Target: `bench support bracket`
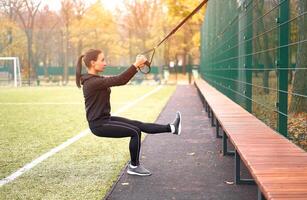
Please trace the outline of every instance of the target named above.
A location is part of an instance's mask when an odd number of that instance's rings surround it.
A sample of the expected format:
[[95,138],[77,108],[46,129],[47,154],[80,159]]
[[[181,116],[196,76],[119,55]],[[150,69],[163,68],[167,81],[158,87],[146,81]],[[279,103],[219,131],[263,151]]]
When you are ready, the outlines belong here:
[[255,185],[255,181],[251,179],[241,179],[241,175],[240,174],[241,170],[240,170],[241,168],[240,163],[241,159],[239,154],[236,150],[235,153],[235,182],[236,184],[240,184]]
[[221,138],[223,137],[219,134],[220,130],[219,132],[220,126],[219,122],[216,117],[216,138]]
[[259,188],[258,186],[258,196],[257,200],[266,200],[266,199]]
[[227,143],[228,137],[226,133],[225,132],[224,130],[223,132],[223,137],[222,135],[223,142],[223,146],[222,144],[223,151],[222,149],[223,156],[228,155],[235,155],[235,152],[233,151],[228,151],[228,149],[227,145],[228,147]]
[[212,109],[210,109],[211,111],[211,126],[214,127],[216,126],[214,122],[214,119],[215,117],[213,113]]
[[204,98],[205,110],[208,114],[208,104]]
[[207,110],[208,118],[211,118],[211,109],[209,105],[207,103],[208,110],[207,108],[208,112]]

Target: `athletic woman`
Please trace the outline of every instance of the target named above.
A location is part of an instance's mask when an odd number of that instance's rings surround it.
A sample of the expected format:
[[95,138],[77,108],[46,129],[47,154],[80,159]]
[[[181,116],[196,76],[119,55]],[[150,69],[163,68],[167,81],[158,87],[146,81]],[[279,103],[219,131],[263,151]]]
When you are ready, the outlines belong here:
[[[127,137],[131,137],[129,148],[131,160],[128,166],[127,173],[132,175],[147,176],[151,175],[151,173],[141,165],[139,161],[141,145],[141,131],[150,134],[154,134],[166,132],[172,133],[176,135],[180,135],[181,129],[181,113],[177,111],[175,120],[171,123],[166,125],[150,123],[145,123],[140,121],[132,120],[121,117],[111,116],[110,113],[111,108],[110,103],[110,99],[111,87],[124,85],[128,83],[131,78],[137,73],[138,69],[144,67],[144,63],[147,61],[145,56],[137,56],[135,63],[122,73],[120,75],[108,77],[101,76],[97,73],[103,72],[106,65],[106,61],[103,52],[100,50],[92,49],[79,57],[76,69],[76,83],[78,87],[83,89],[83,93],[85,100],[86,116],[91,132],[95,135],[101,137],[118,138]],[[82,60],[83,60],[87,69],[87,74],[81,74],[82,68]]]

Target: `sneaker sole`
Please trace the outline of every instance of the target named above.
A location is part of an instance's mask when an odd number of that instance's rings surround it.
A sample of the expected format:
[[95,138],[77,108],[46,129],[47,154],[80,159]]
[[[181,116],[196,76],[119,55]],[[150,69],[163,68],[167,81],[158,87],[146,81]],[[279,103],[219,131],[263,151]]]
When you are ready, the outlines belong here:
[[182,120],[180,111],[179,113],[178,111],[180,119],[178,130],[178,135],[182,134],[181,133],[181,122]]
[[153,174],[149,173],[151,174],[142,174],[130,171],[131,170],[127,170],[127,173],[131,175],[144,176],[149,176]]

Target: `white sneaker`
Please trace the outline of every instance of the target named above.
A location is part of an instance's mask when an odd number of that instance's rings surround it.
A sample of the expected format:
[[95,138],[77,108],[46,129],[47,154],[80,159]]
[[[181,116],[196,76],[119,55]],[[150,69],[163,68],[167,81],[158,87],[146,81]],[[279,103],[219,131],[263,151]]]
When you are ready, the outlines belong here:
[[149,171],[146,169],[141,165],[139,165],[133,168],[129,163],[128,166],[127,173],[131,175],[144,176],[149,176],[151,175],[150,171]]
[[181,114],[178,110],[176,113],[176,117],[172,124],[173,126],[174,124],[175,130],[173,134],[180,135],[181,133],[181,120],[182,122],[181,118]]

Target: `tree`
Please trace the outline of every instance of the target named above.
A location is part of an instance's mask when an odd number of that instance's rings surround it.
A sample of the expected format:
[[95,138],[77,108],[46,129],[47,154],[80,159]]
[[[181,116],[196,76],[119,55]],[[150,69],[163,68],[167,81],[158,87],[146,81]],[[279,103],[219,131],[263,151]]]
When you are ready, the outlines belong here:
[[70,43],[69,41],[70,37],[70,26],[74,17],[74,4],[72,0],[62,0],[61,3],[61,17],[63,21],[64,25],[64,33],[65,43],[64,47],[65,51],[63,51],[64,61],[64,67],[63,82],[65,86],[68,82],[68,59]]
[[[28,75],[28,79],[30,85],[32,66],[33,68],[33,48],[32,50],[33,42],[33,31],[35,22],[35,18],[40,4],[40,2],[27,0],[2,0],[0,3],[1,9],[6,15],[11,23],[16,22],[14,23],[18,24],[25,34],[27,42],[27,55]],[[8,44],[6,45],[10,46],[14,43],[13,32],[13,26],[7,26],[8,28],[7,32],[8,38]],[[9,55],[13,53],[14,52],[8,52]],[[33,74],[35,75],[35,70],[33,70],[34,72]],[[21,49],[16,49],[17,51]]]
[[[201,24],[203,19],[205,8],[205,6],[200,12],[196,14],[190,19],[186,23],[173,37],[170,44],[170,57],[176,58],[177,53],[183,53],[183,73],[187,72],[185,68],[188,61],[187,60],[188,55],[192,55],[192,57],[199,57],[200,39],[200,32]],[[199,5],[199,1],[189,0],[167,0],[166,3],[169,9],[169,18],[170,20],[168,25],[171,29],[187,16],[188,16],[195,7]]]
[[[253,41],[255,42],[254,47],[255,48],[254,52],[257,52],[262,50],[266,50],[270,49],[270,46],[273,46],[272,42],[275,42],[276,34],[274,36],[274,32],[270,32],[260,37],[258,36],[260,35],[264,32],[268,30],[268,28],[264,25],[269,24],[269,26],[271,21],[274,21],[273,16],[268,15],[266,18],[261,17],[266,11],[265,7],[266,8],[271,6],[272,2],[265,2],[265,0],[259,0],[256,7],[255,11],[255,15],[256,15],[255,19],[260,19],[258,23],[255,23],[254,28],[256,35],[257,39]],[[270,68],[273,64],[273,58],[272,51],[268,51],[263,54],[256,54],[254,57],[254,61],[256,65],[256,68],[259,68],[258,64],[263,64],[263,68],[264,66],[262,81],[264,95],[269,93],[269,76]],[[258,63],[258,60],[263,60],[263,63]]]
[[[85,4],[84,0],[74,0],[75,10],[77,23],[80,24],[81,21],[86,12]],[[77,46],[77,54],[80,55],[81,55],[83,47],[83,40],[82,38],[84,37],[79,37],[78,43]]]
[[54,13],[55,12],[50,11],[48,6],[45,6],[42,10],[38,12],[36,23],[36,37],[34,41],[36,45],[36,52],[34,52],[34,59],[37,66],[41,61],[43,64],[44,70],[44,74],[45,78],[48,78],[49,74],[48,73],[48,65],[50,64],[52,56],[52,51],[53,49],[56,45],[55,40],[56,34],[55,34],[59,24],[59,16]]
[[[143,1],[135,0],[132,1],[125,1],[124,8],[125,6],[126,13],[121,16],[121,21],[123,22],[119,23],[123,31],[122,32],[124,38],[128,38],[128,42],[129,58],[130,62],[132,62],[133,57],[137,54],[145,51],[154,46],[157,41],[157,36],[154,34],[160,31],[157,26],[161,18],[159,4],[162,3],[158,0],[145,0]],[[119,11],[123,13],[123,11]]]
[[17,14],[15,10],[21,9],[21,7],[18,0],[0,0],[0,18],[1,16],[0,25],[0,39],[1,37],[0,46],[0,52],[2,56],[19,56],[22,68],[21,69],[23,73],[23,76],[26,80],[28,76],[27,64],[28,62],[27,56],[28,58],[28,53],[25,49],[27,48],[27,39]]
[[[297,64],[297,68],[295,71],[293,83],[293,93],[291,101],[290,108],[290,112],[298,113],[301,112],[307,112],[307,97],[306,99],[307,93],[307,47],[306,43],[302,42],[298,43]],[[307,38],[307,19],[306,14],[300,17],[298,23],[298,27],[299,41],[303,41],[303,40]],[[298,2],[299,10],[299,14],[304,14],[307,10],[307,1],[302,0]],[[300,95],[295,95],[298,94]]]
[[[1,0],[0,3],[0,7],[3,13],[5,13],[5,14],[10,22],[16,21],[16,17],[17,17],[16,13],[14,11],[13,6],[17,4],[17,0]],[[3,42],[5,43],[3,44],[7,46],[12,44],[13,42],[13,37],[12,28],[11,26],[7,26],[7,41]],[[9,53],[12,54],[13,54],[13,52]]]
[[82,17],[78,17],[72,22],[71,27],[70,36],[71,34],[71,40],[70,44],[77,49],[77,53],[79,56],[84,49],[95,48],[103,50],[109,65],[110,56],[114,57],[115,54],[122,54],[122,51],[119,47],[119,41],[118,30],[112,13],[104,8],[100,1],[97,1],[96,3],[90,6],[84,10]]
[[14,1],[12,7],[13,11],[17,14],[19,18],[24,32],[25,32],[27,40],[27,44],[28,62],[28,77],[29,75],[28,83],[30,86],[31,82],[31,74],[32,70],[36,78],[36,72],[33,68],[33,50],[32,45],[33,47],[33,29],[34,31],[35,18],[38,11],[38,9],[41,3],[41,1],[29,0],[17,0],[19,1]]

